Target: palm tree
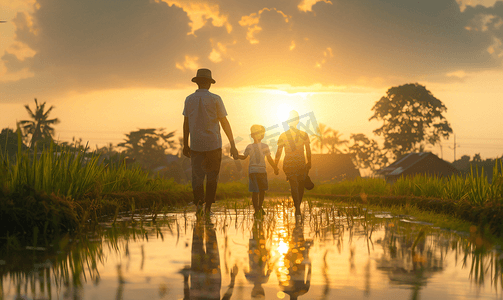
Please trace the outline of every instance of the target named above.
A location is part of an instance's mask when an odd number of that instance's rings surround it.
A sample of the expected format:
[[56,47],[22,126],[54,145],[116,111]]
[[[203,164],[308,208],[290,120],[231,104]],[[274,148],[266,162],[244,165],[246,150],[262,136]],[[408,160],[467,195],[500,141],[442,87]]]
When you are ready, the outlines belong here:
[[49,107],[49,109],[45,112],[45,102],[39,105],[36,98],[35,99],[36,108],[34,112],[30,109],[29,105],[24,105],[29,115],[32,120],[24,120],[19,122],[25,134],[31,134],[31,146],[34,146],[37,141],[43,140],[48,138],[52,139],[52,135],[54,134],[54,128],[50,126],[60,123],[58,118],[53,119],[49,119],[49,115],[52,110],[54,106]]
[[342,152],[339,148],[344,145],[348,143],[348,141],[346,140],[341,139],[342,134],[340,133],[336,130],[331,130],[329,135],[328,135],[323,139],[325,139],[325,143],[328,149],[330,154],[338,153],[342,153]]
[[327,143],[326,139],[331,132],[333,131],[331,128],[324,124],[320,123],[318,127],[316,129],[316,134],[313,140],[314,147],[320,152],[318,153],[323,153],[323,148],[326,147]]

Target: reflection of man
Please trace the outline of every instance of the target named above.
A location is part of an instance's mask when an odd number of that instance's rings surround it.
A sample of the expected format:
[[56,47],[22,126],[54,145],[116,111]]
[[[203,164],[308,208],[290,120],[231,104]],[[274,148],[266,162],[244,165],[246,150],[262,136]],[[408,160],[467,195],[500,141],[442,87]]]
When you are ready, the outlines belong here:
[[193,233],[192,250],[190,280],[190,299],[220,299],[221,275],[219,253],[215,230],[213,224],[209,223],[205,226],[202,222],[197,222],[194,227]]
[[[220,132],[220,124],[228,138],[231,146],[230,152],[235,159],[238,154],[230,125],[226,117],[227,113],[223,102],[220,96],[209,92],[209,88],[215,81],[212,77],[210,69],[198,69],[196,77],[191,79],[199,86],[196,92],[188,96],[185,101],[183,113],[184,117],[183,130],[183,154],[191,158],[192,172],[192,185],[194,197],[194,204],[196,205],[198,213],[202,211],[202,205],[205,204],[205,212],[209,214],[212,203],[215,201],[216,190],[222,155],[222,140]],[[206,176],[206,193],[205,193],[203,184]],[[190,137],[190,149],[189,146],[189,135]]]
[[310,241],[304,241],[302,220],[297,219],[290,243],[288,252],[285,255],[285,266],[288,271],[287,277],[288,279],[284,281],[280,280],[280,285],[286,294],[290,295],[290,299],[297,299],[298,297],[307,293],[310,287],[311,271],[311,262],[309,256]]
[[[193,299],[220,299],[221,275],[219,252],[215,229],[213,224],[198,220],[195,225],[193,231],[193,235],[191,257],[191,265],[190,269],[186,268],[181,271],[184,277],[185,288],[184,291],[184,300]],[[222,299],[230,299],[233,289],[237,269],[236,268],[231,271],[231,284],[228,290],[224,295]]]
[[254,286],[251,293],[252,298],[265,298],[265,293],[262,284],[267,283],[272,270],[270,263],[269,265],[270,253],[266,246],[265,236],[262,222],[256,219],[255,218],[253,229],[253,235],[249,242],[249,271],[244,275]]

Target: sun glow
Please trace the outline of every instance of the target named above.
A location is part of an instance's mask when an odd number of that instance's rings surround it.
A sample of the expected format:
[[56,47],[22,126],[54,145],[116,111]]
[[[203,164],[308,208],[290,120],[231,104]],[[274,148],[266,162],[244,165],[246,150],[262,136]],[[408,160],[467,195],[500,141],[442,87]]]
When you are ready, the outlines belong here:
[[289,105],[285,103],[280,103],[277,108],[276,111],[277,115],[277,119],[279,122],[283,122],[287,120],[289,115],[289,113],[292,109],[293,108]]
[[288,252],[289,246],[285,241],[281,240],[280,239],[277,249],[278,253],[282,255],[286,254]]

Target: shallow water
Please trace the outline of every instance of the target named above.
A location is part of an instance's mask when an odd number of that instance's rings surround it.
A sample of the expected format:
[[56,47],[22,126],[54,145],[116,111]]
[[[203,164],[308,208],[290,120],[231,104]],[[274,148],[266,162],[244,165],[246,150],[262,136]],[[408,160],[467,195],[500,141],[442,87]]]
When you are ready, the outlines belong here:
[[497,245],[492,245],[476,234],[448,232],[417,221],[405,216],[394,216],[385,211],[373,212],[360,207],[336,207],[330,202],[305,202],[303,218],[295,219],[291,202],[281,199],[267,199],[266,216],[256,219],[243,201],[222,203],[213,208],[214,214],[208,218],[196,218],[194,210],[165,212],[156,215],[142,214],[119,216],[115,223],[105,222],[76,238],[64,237],[55,242],[13,250],[15,241],[3,249],[0,256],[1,298],[6,299],[331,299],[501,299],[503,257]]

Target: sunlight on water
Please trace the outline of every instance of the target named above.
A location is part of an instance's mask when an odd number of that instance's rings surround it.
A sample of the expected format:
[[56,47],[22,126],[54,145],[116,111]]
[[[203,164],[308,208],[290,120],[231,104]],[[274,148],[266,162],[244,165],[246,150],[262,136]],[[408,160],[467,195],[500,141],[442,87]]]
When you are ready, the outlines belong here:
[[248,207],[231,202],[218,203],[211,218],[196,218],[193,211],[175,211],[163,214],[120,215],[115,224],[104,222],[84,235],[72,238],[64,237],[51,243],[16,249],[15,241],[3,247],[0,258],[0,299],[463,299],[467,298],[492,299],[501,298],[503,258],[498,245],[493,245],[474,233],[459,234],[434,228],[405,216],[393,216],[386,212],[370,212],[363,207],[337,206],[323,201],[306,203],[302,219],[294,218],[292,203],[283,199],[267,199],[266,216],[256,220]]

